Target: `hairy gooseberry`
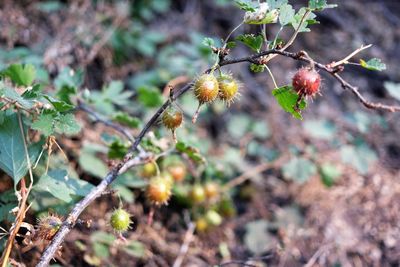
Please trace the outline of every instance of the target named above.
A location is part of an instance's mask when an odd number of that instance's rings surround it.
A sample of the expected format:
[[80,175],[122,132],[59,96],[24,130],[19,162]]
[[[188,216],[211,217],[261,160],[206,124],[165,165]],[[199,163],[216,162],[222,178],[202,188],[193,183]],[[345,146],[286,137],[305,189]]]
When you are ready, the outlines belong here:
[[167,169],[173,178],[175,182],[179,182],[183,181],[186,175],[186,167],[183,163],[179,162],[178,163],[174,163],[168,166]]
[[175,130],[177,128],[181,125],[183,120],[183,116],[182,112],[179,111],[172,108],[168,108],[170,109],[165,110],[162,117],[162,121],[165,127],[171,130]]
[[203,74],[195,81],[194,86],[194,92],[196,97],[199,101],[201,103],[207,103],[211,102],[216,99],[218,95],[219,89],[218,81],[217,80],[213,74]]
[[204,202],[206,198],[205,191],[202,185],[198,184],[194,184],[190,192],[190,197],[193,203],[197,204],[198,203]]
[[142,166],[141,175],[141,176],[145,178],[149,178],[154,176],[158,174],[157,173],[158,168],[155,162],[148,162]]
[[205,232],[209,227],[209,225],[206,219],[207,218],[200,217],[202,218],[198,218],[195,222],[196,226],[196,231],[199,232]]
[[162,176],[159,176],[152,178],[149,183],[147,189],[147,196],[150,202],[155,205],[159,206],[167,203],[171,195],[171,185],[172,187],[171,181]]
[[165,110],[162,117],[162,121],[164,126],[170,130],[171,130],[173,135],[173,138],[176,142],[176,137],[175,132],[176,128],[180,127],[182,123],[183,119],[183,115],[182,112],[177,110],[173,108],[168,108],[170,109]]
[[205,194],[207,199],[210,200],[214,200],[218,197],[220,190],[219,184],[215,182],[210,182],[212,181],[205,183],[204,188]]
[[115,209],[110,218],[110,224],[114,230],[121,233],[126,231],[129,229],[130,225],[132,222],[130,218],[131,216],[128,212],[121,208],[117,208],[119,209]]
[[201,105],[205,103],[209,103],[213,101],[217,98],[219,92],[219,88],[218,81],[212,73],[210,74],[204,74],[199,77],[195,82],[193,86],[194,93],[199,102],[199,105],[192,119],[192,122],[195,123],[197,119]]
[[39,217],[37,224],[36,231],[36,236],[41,239],[46,240],[51,240],[62,225],[62,218],[59,216],[55,214],[50,214],[43,216]]
[[229,74],[223,74],[217,78],[219,86],[219,94],[218,96],[220,100],[222,100],[227,103],[228,106],[233,102],[238,93],[239,86],[237,81]]
[[319,90],[321,82],[321,78],[319,74],[315,69],[309,67],[305,67],[300,69],[299,69],[293,77],[292,82],[293,87],[296,92],[301,96],[313,96],[319,92]]
[[223,220],[220,214],[213,210],[209,210],[205,215],[205,218],[210,225],[217,226],[221,224]]

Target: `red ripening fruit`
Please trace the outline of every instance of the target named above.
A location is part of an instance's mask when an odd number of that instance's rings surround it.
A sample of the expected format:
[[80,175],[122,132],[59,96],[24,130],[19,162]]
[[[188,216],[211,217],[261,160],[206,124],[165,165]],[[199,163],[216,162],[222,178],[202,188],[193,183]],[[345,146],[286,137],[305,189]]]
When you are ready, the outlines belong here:
[[171,185],[172,187],[171,181],[169,181],[165,178],[161,176],[159,176],[151,179],[147,188],[147,196],[150,202],[155,205],[158,206],[162,205],[167,203],[171,195]]
[[309,68],[300,68],[294,76],[292,82],[294,89],[299,95],[312,96],[319,92],[320,85],[321,83],[321,78],[319,74],[315,69]]
[[201,104],[211,102],[217,98],[219,91],[219,87],[218,82],[214,75],[212,74],[203,74],[198,78],[194,84],[194,92],[196,97],[199,101]]
[[165,127],[171,130],[175,130],[177,128],[181,125],[183,120],[183,116],[182,112],[176,110],[172,108],[171,108],[167,110],[166,109],[162,117],[162,121]]
[[121,208],[117,208],[112,214],[110,220],[110,224],[114,230],[120,233],[127,231],[129,229],[131,222],[130,215],[128,212]]

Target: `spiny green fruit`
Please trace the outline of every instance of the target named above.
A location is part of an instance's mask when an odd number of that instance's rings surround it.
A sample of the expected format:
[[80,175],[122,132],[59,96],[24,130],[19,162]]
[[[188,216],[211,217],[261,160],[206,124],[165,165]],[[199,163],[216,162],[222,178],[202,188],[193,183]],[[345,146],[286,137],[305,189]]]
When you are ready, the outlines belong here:
[[173,139],[175,142],[177,141],[175,132],[176,128],[180,127],[182,123],[183,119],[183,115],[182,112],[179,111],[174,109],[175,108],[170,108],[166,110],[165,110],[162,117],[162,121],[164,125],[164,126],[172,131]]
[[171,130],[175,130],[177,128],[181,125],[183,120],[183,116],[182,112],[179,111],[172,108],[168,108],[170,109],[165,110],[162,117],[162,121],[165,127]]
[[218,95],[219,89],[218,81],[217,80],[213,74],[203,74],[198,78],[194,84],[194,92],[196,97],[199,101],[201,103],[208,103],[214,101]]
[[178,162],[172,164],[167,167],[168,172],[170,173],[173,178],[175,182],[179,182],[183,181],[186,175],[186,167],[182,162]]
[[155,176],[157,173],[157,166],[155,162],[149,162],[145,164],[144,164],[141,171],[141,176],[143,176],[145,178],[149,178]]
[[172,187],[174,183],[175,182],[173,176],[169,173],[170,172],[165,171],[161,172],[159,176],[161,179],[165,179],[170,185]]
[[219,93],[219,88],[218,81],[212,73],[210,74],[204,74],[199,77],[195,82],[193,87],[194,93],[199,102],[199,105],[192,119],[192,122],[195,123],[197,119],[201,105],[205,103],[209,103],[215,100],[217,97]]
[[219,226],[222,222],[223,220],[220,214],[213,210],[209,210],[205,215],[205,218],[209,224],[215,226]]
[[202,218],[198,218],[195,222],[196,226],[196,231],[199,232],[205,232],[209,227],[209,225],[206,219],[207,218],[200,217]]
[[115,231],[120,232],[124,232],[128,230],[132,221],[131,221],[130,217],[131,217],[129,213],[123,209],[121,208],[117,208],[112,214],[110,220],[110,224]]
[[193,203],[197,204],[200,203],[204,202],[206,198],[204,187],[199,184],[194,184],[190,192],[190,197]]
[[209,181],[211,182],[207,182],[204,186],[204,189],[206,197],[209,200],[215,200],[218,196],[220,192],[220,187],[218,183]]
[[62,225],[62,218],[59,216],[55,214],[48,214],[48,215],[40,217],[38,221],[36,229],[36,233],[37,237],[43,240],[52,240],[52,239]]
[[239,87],[238,82],[229,74],[223,74],[217,78],[219,86],[219,93],[218,97],[222,100],[227,103],[228,106],[234,101],[237,96]]
[[171,194],[171,189],[172,185],[171,181],[162,176],[158,176],[151,179],[147,188],[147,196],[150,202],[155,205],[158,206],[162,205],[167,203],[170,198]]

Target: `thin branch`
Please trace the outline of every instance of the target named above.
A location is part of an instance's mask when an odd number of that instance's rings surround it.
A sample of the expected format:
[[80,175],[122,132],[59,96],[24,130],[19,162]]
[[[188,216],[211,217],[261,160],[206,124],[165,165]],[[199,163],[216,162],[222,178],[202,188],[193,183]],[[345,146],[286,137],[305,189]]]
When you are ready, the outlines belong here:
[[[95,120],[95,122],[103,123],[105,125],[111,128],[112,128],[126,137],[131,143],[132,145],[135,141],[135,139],[127,129],[118,124],[108,120],[104,118],[99,114],[84,104],[80,102],[78,102],[77,110],[78,109],[79,109],[87,113],[92,116]],[[144,150],[139,146],[138,145],[138,149],[140,153],[144,153]]]
[[[304,14],[300,21],[298,26],[295,30],[295,31],[289,40],[281,50],[280,48],[280,51],[284,51],[290,47],[293,43],[297,37],[304,22],[311,12],[312,11],[308,9]],[[276,54],[272,54],[274,55],[269,55],[266,59],[265,64],[267,63],[275,57],[278,55]],[[278,32],[279,33],[280,29]]]
[[231,180],[227,183],[224,186],[222,190],[227,191],[234,187],[239,185],[254,177],[258,174],[264,171],[277,166],[281,165],[286,159],[287,158],[283,156],[272,162],[266,162],[252,168],[248,171],[242,174]]
[[[123,161],[113,168],[102,181],[99,185],[94,188],[84,199],[77,203],[49,245],[44,252],[37,266],[42,267],[47,266],[62,243],[67,235],[74,226],[76,221],[85,208],[104,192],[111,183],[121,174],[131,167],[141,164],[149,160],[149,155],[145,153],[140,153],[135,158],[133,154],[138,150],[139,145],[146,134],[157,121],[162,114],[172,103],[172,102],[191,89],[192,85],[191,82],[174,93],[172,97],[167,100],[156,112],[146,124],[134,141],[128,153],[125,157]],[[274,54],[280,55],[308,63],[314,62],[316,67],[330,74],[338,80],[344,88],[349,89],[354,93],[367,108],[393,111],[400,111],[400,106],[390,106],[379,103],[373,103],[368,101],[359,93],[358,89],[347,82],[340,76],[337,73],[339,69],[330,67],[321,63],[315,62],[311,59],[304,56],[304,52],[296,53],[273,49],[268,50],[246,57],[235,59],[223,60],[219,63],[219,67],[244,62],[249,62],[259,64],[262,57],[267,55]],[[206,73],[212,71],[209,68]]]
[[82,103],[78,103],[77,109],[81,110],[87,113],[92,116],[95,120],[95,122],[100,122],[122,134],[133,144],[135,140],[135,139],[127,129],[125,128],[104,118],[99,114],[84,104]]
[[189,248],[189,246],[192,241],[194,233],[195,228],[195,224],[192,222],[190,222],[188,226],[188,228],[185,235],[183,243],[180,249],[179,254],[175,261],[173,265],[173,267],[180,267],[182,264],[185,256]]
[[331,68],[328,63],[327,65],[315,61],[308,56],[305,56],[305,53],[301,51],[297,53],[273,49],[271,50],[267,50],[251,56],[247,57],[221,61],[219,65],[222,66],[244,62],[248,62],[257,64],[261,64],[259,58],[267,55],[274,54],[278,54],[290,58],[312,64],[317,68],[326,72],[333,76],[341,84],[343,88],[352,91],[353,93],[360,101],[366,108],[371,109],[388,111],[393,112],[400,112],[400,106],[396,105],[388,105],[380,103],[375,103],[368,100],[360,93],[358,88],[352,85],[343,79],[338,73],[340,70],[339,66],[335,68]]
[[304,266],[305,267],[310,267],[314,266],[314,265],[318,259],[322,254],[326,252],[332,248],[332,244],[327,244],[320,246],[320,247],[309,260]]
[[329,67],[334,68],[344,64],[348,64],[349,63],[348,60],[349,60],[357,54],[371,47],[373,45],[371,44],[364,46],[363,45],[359,48],[354,51],[343,59],[339,61],[329,64]]
[[358,96],[357,97],[364,106],[369,109],[379,110],[383,110],[393,112],[399,112],[400,110],[400,106],[396,106],[388,105],[380,103],[375,103],[368,100],[360,93],[358,88],[350,84],[342,78],[339,74],[335,73],[333,74],[331,73],[341,84],[344,89],[348,89],[352,91],[354,95]]
[[52,259],[67,235],[71,230],[74,226],[77,220],[80,215],[86,208],[90,204],[97,198],[103,194],[103,192],[107,190],[108,185],[110,185],[118,176],[131,167],[139,165],[148,160],[147,155],[140,155],[136,157],[128,160],[126,159],[111,170],[102,181],[99,185],[94,188],[90,193],[79,202],[75,206],[66,219],[53,239],[42,255],[39,262],[36,266],[39,267],[43,267],[48,266],[51,259]]
[[238,260],[233,260],[231,261],[225,262],[218,265],[218,267],[220,267],[232,265],[240,266],[245,267],[257,267],[257,265],[250,264],[244,261]]

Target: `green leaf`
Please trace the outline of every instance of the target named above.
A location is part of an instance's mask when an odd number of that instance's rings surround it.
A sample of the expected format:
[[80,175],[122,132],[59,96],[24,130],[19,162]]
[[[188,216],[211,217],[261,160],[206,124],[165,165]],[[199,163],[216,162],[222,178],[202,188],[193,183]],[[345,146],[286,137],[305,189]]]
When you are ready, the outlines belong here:
[[56,99],[48,95],[44,95],[44,99],[45,97],[53,106],[58,112],[65,112],[70,110],[74,108],[74,106],[65,102],[61,100]]
[[[273,90],[272,93],[274,97],[275,97],[279,104],[286,112],[290,113],[296,118],[301,120],[302,118],[301,113],[295,110],[295,106],[299,96],[297,94],[293,89],[293,87],[288,85],[289,86],[284,86]],[[304,99],[302,99],[299,105],[299,109],[302,110],[306,109],[307,104]]]
[[108,173],[108,169],[104,162],[97,157],[94,153],[91,153],[87,151],[82,151],[80,156],[79,157],[79,164],[84,171],[98,178],[102,178]]
[[297,157],[292,159],[282,167],[283,174],[285,178],[292,180],[299,183],[303,183],[307,181],[312,176],[317,172],[317,169],[314,163],[307,159],[301,158],[297,158]]
[[292,6],[288,4],[285,4],[281,6],[280,9],[279,21],[282,26],[285,26],[289,24],[293,21],[295,15],[295,11]]
[[186,154],[190,158],[195,162],[198,163],[202,163],[202,164],[206,162],[206,159],[202,156],[197,148],[187,145],[186,144],[182,142],[178,142],[176,145],[176,149],[178,152]]
[[288,2],[288,0],[268,0],[267,2],[269,7],[272,11],[272,9],[278,9],[282,7],[280,6],[287,4]]
[[274,241],[273,236],[268,232],[268,228],[269,222],[265,220],[260,220],[256,221],[250,222],[245,225],[246,232],[244,236],[244,243],[247,248],[251,252],[256,255],[260,255],[271,249],[276,245]]
[[72,201],[74,196],[86,196],[91,190],[94,186],[85,181],[69,177],[66,170],[53,170],[41,176],[37,184],[36,184],[34,189],[48,192],[55,197],[68,203]]
[[263,41],[263,37],[260,35],[255,36],[254,34],[243,34],[245,35],[240,35],[235,38],[237,40],[243,43],[247,46],[251,48],[253,51],[258,52],[260,51]]
[[33,108],[33,107],[35,103],[34,101],[27,99],[26,99],[17,93],[14,88],[11,88],[4,85],[3,82],[0,81],[0,96],[3,96],[11,100],[16,102],[24,108],[29,109]]
[[265,66],[264,65],[260,65],[252,63],[250,65],[250,70],[255,73],[259,73],[264,71],[265,70]]
[[91,241],[94,243],[102,243],[108,245],[112,245],[116,239],[115,235],[114,235],[110,233],[99,231],[95,232],[90,236]]
[[127,245],[123,247],[123,250],[128,254],[134,257],[140,258],[145,256],[145,246],[140,242],[135,240],[131,240]]
[[386,70],[386,65],[381,61],[382,60],[377,58],[373,58],[367,61],[362,60],[364,59],[360,59],[360,62],[361,66],[369,70],[376,71],[381,71]]
[[253,5],[252,1],[246,0],[235,0],[235,4],[242,10],[246,11],[255,12],[256,10],[254,4]]
[[390,96],[391,96],[399,101],[400,101],[400,83],[395,83],[387,81],[384,84],[385,89],[386,89]]
[[[3,122],[0,126],[0,168],[10,176],[13,178],[15,186],[20,180],[20,179],[26,175],[28,171],[28,166],[27,159],[24,146],[23,138],[19,124],[17,114],[13,113],[13,114],[4,116]],[[41,148],[41,143],[37,143],[32,145],[27,144],[31,163],[35,162]],[[24,134],[25,132],[26,126],[23,123],[24,130]]]
[[311,136],[318,139],[328,140],[332,139],[335,135],[336,133],[336,129],[335,125],[331,122],[327,120],[307,120],[303,125],[304,130]]
[[251,123],[251,117],[248,116],[243,114],[239,114],[241,115],[236,115],[232,116],[229,121],[227,126],[228,132],[232,137],[238,139],[242,137],[247,133],[248,133]]
[[327,4],[327,0],[309,0],[309,2],[308,7],[313,10],[320,10],[318,11],[328,8],[334,8],[338,6],[335,4]]
[[299,28],[298,32],[310,32],[310,29],[307,27],[310,25],[319,23],[315,20],[316,16],[314,13],[310,12],[307,17],[308,18],[304,19],[302,24],[300,28],[300,23],[302,20],[304,16],[307,11],[307,9],[303,7],[303,8],[300,9],[294,17],[291,23],[294,30],[298,30],[296,29]]
[[323,182],[325,186],[330,187],[334,184],[337,179],[338,178],[342,175],[341,171],[335,166],[328,163],[326,163],[322,165],[319,170],[322,182]]
[[35,130],[39,131],[46,136],[47,136],[51,135],[54,131],[54,118],[52,114],[41,114],[38,119],[34,122],[32,123],[31,128]]
[[355,146],[349,145],[343,146],[341,149],[341,156],[343,162],[352,166],[361,174],[364,175],[368,173],[369,166],[374,163],[377,159],[377,155],[369,146],[364,143],[360,145]]
[[61,100],[65,102],[65,103],[72,104],[71,97],[71,96],[76,95],[77,91],[77,88],[69,86],[63,86],[57,93],[57,97]]
[[121,159],[127,154],[129,146],[127,146],[122,143],[118,140],[115,140],[115,141],[111,143],[110,148],[109,146],[108,157],[111,159]]
[[67,113],[69,114],[61,114],[57,116],[54,125],[56,132],[63,134],[71,135],[79,133],[81,129],[80,125],[77,122],[73,114]]
[[4,190],[0,195],[0,204],[1,202],[0,209],[0,222],[4,221],[13,222],[15,218],[15,217],[11,211],[13,208],[18,207],[18,200],[13,189],[9,190],[4,192]]
[[257,121],[253,123],[251,127],[251,131],[255,137],[263,139],[268,138],[271,134],[270,130],[266,121]]
[[161,94],[158,88],[141,86],[137,90],[138,95],[138,99],[144,106],[152,108],[153,107],[157,107],[161,105],[163,99]]
[[84,73],[83,69],[79,69],[75,71],[68,67],[66,67],[61,71],[55,79],[54,82],[55,86],[58,91],[62,89],[63,87],[67,87],[74,88],[75,90],[79,88],[83,83],[84,79]]
[[117,112],[114,116],[113,120],[114,120],[123,125],[125,125],[132,128],[138,128],[141,124],[141,123],[140,119],[131,116],[127,113],[121,112]]
[[103,98],[108,100],[114,104],[119,105],[126,105],[129,103],[129,99],[133,94],[133,92],[125,91],[123,91],[124,87],[124,85],[122,81],[116,80],[118,81],[111,81],[107,86],[103,87],[102,92],[102,96]]
[[236,47],[236,42],[235,41],[231,41],[226,43],[226,48],[231,49]]
[[204,37],[202,44],[206,46],[211,47],[215,46],[214,40],[212,38],[206,37],[205,39]]
[[8,76],[16,85],[21,86],[30,86],[33,82],[36,76],[36,72],[35,67],[31,64],[12,64],[4,71],[4,75]]
[[49,0],[47,1],[39,2],[35,4],[35,8],[36,8],[41,11],[49,13],[58,11],[64,7],[65,5],[66,4],[59,2],[61,1],[53,0]]
[[40,84],[37,84],[33,85],[32,89],[29,89],[25,91],[22,95],[23,98],[28,100],[33,99],[35,99],[41,96],[40,92],[41,93],[43,89],[43,86]]

